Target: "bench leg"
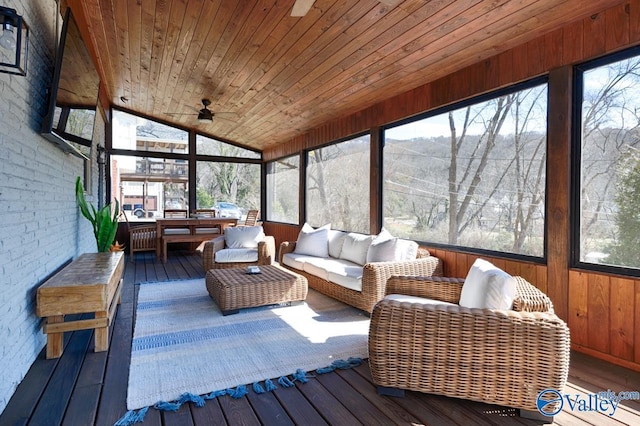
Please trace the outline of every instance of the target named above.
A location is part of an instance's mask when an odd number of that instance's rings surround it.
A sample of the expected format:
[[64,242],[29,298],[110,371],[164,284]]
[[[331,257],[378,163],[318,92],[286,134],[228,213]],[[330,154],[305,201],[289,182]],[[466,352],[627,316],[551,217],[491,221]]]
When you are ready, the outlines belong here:
[[[109,335],[109,327],[108,326],[104,327],[100,327],[95,329],[95,352],[102,352],[107,350],[109,343],[108,339]],[[95,319],[102,318],[108,318],[108,312],[106,311],[95,312]]]
[[[47,333],[46,359],[58,358],[62,355],[63,351],[63,332],[57,333]],[[57,316],[53,316],[47,317],[47,323],[49,324],[60,323],[64,322],[64,315],[59,315]]]

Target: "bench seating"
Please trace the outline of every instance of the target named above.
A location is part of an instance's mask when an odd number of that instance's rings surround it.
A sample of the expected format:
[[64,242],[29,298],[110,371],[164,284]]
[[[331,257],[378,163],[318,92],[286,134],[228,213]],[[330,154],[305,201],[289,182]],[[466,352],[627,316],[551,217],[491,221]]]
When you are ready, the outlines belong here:
[[[90,253],[81,255],[39,287],[37,291],[37,305],[36,312],[39,317],[47,317],[43,330],[47,336],[46,359],[61,357],[63,351],[63,333],[69,331],[95,329],[95,352],[108,350],[108,331],[120,299],[124,266],[124,252]],[[65,315],[93,313],[95,318],[65,322]]]

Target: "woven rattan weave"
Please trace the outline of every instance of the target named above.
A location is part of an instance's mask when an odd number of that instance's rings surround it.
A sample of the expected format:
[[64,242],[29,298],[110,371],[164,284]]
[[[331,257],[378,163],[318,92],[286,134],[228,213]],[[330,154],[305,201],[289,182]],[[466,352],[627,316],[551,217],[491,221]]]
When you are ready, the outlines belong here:
[[308,285],[305,277],[285,270],[277,265],[262,265],[259,274],[248,274],[246,268],[236,268],[214,269],[209,270],[206,275],[206,286],[209,293],[225,315],[237,312],[238,309],[268,305],[286,303],[305,300],[308,292]]
[[[387,294],[402,294],[450,302],[457,305],[431,305],[384,299],[375,306],[372,315],[369,339],[370,364],[373,381],[379,386],[386,388],[398,388],[478,401],[537,412],[536,400],[540,391],[552,389],[562,392],[568,376],[570,345],[569,329],[563,321],[554,314],[551,301],[546,295],[522,278],[517,277],[517,293],[513,310],[471,309],[457,306],[464,279],[417,277],[393,277],[387,283]],[[552,410],[555,406],[550,403],[547,409]]]

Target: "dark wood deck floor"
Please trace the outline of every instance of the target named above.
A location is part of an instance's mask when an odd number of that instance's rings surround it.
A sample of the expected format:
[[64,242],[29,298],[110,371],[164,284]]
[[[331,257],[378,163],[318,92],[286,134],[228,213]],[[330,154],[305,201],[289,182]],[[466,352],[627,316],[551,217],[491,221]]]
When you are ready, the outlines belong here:
[[[442,425],[446,424],[479,425],[542,424],[542,422],[520,418],[514,410],[501,407],[433,395],[410,392],[403,398],[377,396],[366,362],[358,368],[320,376],[293,388],[281,388],[271,393],[257,394],[250,390],[247,397],[235,399],[226,396],[209,401],[202,409],[186,403],[176,412],[148,411],[144,425],[285,425],[289,424],[310,425],[332,424],[336,425],[379,424]],[[79,331],[65,334],[65,349],[62,358],[46,361],[43,350],[0,417],[0,425],[111,425],[126,412],[126,398],[131,341],[135,314],[136,283],[147,281],[185,279],[205,276],[199,258],[180,252],[171,254],[166,264],[158,263],[152,254],[138,254],[135,263],[126,263],[123,296],[111,334],[109,352],[93,353],[92,331]],[[577,353],[572,355],[571,368],[567,393],[584,395],[609,389],[617,391],[640,391],[640,374]],[[612,418],[596,412],[572,411],[566,407],[554,420],[557,425],[640,425],[640,401],[623,401]]]

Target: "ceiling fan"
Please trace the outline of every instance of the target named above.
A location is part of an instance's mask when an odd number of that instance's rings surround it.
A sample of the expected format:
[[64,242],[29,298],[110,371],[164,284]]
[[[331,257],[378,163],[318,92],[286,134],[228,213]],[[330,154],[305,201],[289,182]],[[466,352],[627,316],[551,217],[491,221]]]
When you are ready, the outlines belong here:
[[[213,120],[214,116],[221,114],[227,114],[226,112],[219,112],[213,113],[208,107],[211,103],[210,99],[204,98],[201,101],[203,108],[199,109],[199,110],[195,108],[191,107],[198,112],[197,121],[204,124],[211,123]],[[173,115],[191,115],[191,113],[170,113],[168,112],[164,114]],[[233,113],[228,113],[229,114]]]
[[[293,6],[290,16],[295,17],[302,17],[306,15],[311,8],[315,2],[315,0],[296,0]],[[400,2],[400,0],[378,0],[379,2],[384,4],[388,6],[394,6]]]

